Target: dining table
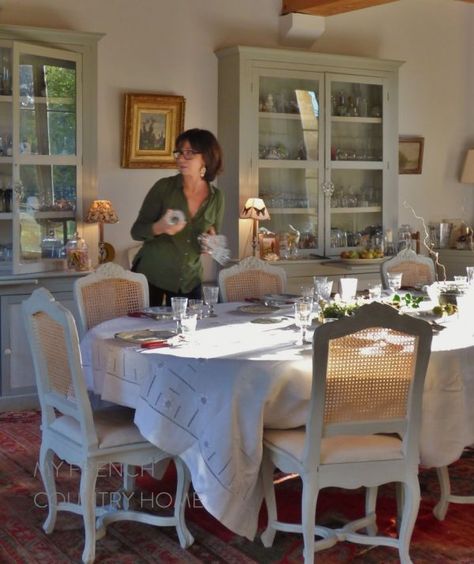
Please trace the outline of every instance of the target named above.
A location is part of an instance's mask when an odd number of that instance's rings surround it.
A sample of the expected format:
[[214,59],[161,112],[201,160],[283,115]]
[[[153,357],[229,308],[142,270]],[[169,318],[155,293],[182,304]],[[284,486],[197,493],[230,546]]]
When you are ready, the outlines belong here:
[[[312,376],[312,343],[297,344],[299,335],[291,304],[282,304],[278,307],[254,307],[247,303],[222,303],[215,306],[216,316],[198,320],[196,333],[189,342],[173,336],[169,341],[170,345],[158,348],[141,348],[140,344],[119,338],[125,334],[144,331],[174,331],[177,323],[170,318],[122,317],[104,322],[88,331],[81,340],[82,359],[88,388],[104,400],[135,409],[135,422],[144,437],[172,455],[180,456],[189,468],[194,489],[204,507],[229,529],[250,539],[255,537],[263,494],[259,473],[262,457],[264,428],[281,429],[305,425],[311,390]],[[427,467],[445,467],[459,458],[467,445],[474,444],[474,325],[456,314],[438,324],[443,328],[435,332],[424,388],[420,442],[420,463]]]

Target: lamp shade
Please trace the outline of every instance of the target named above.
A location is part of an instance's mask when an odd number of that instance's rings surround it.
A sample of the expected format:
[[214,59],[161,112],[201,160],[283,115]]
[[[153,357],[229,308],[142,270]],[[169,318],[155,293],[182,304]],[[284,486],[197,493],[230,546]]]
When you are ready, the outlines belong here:
[[119,219],[110,201],[108,200],[94,200],[91,205],[86,218],[85,221],[89,223],[117,223]]
[[263,200],[259,198],[248,198],[240,214],[240,219],[253,219],[261,221],[262,220],[270,220],[270,215]]
[[466,156],[462,173],[461,178],[461,183],[465,183],[474,184],[474,149],[469,149]]

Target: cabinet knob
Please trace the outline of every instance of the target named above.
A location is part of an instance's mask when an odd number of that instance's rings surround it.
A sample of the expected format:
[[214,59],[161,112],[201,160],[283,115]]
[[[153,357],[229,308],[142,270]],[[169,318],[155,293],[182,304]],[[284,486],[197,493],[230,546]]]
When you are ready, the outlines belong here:
[[10,348],[6,348],[4,351],[4,354],[5,356],[10,355],[12,354],[12,350]]

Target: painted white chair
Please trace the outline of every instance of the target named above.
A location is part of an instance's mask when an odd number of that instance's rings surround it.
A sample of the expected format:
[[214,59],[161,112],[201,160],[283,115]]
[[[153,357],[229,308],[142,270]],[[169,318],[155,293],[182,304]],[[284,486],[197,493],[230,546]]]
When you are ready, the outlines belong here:
[[402,286],[413,287],[419,287],[432,284],[436,280],[434,261],[430,258],[425,256],[419,255],[411,249],[404,249],[392,258],[385,261],[381,264],[381,275],[383,287],[386,289],[388,288],[387,273],[402,273]]
[[285,291],[287,279],[285,270],[283,268],[270,265],[269,263],[252,256],[243,259],[238,264],[220,271],[218,279],[221,298],[223,302],[243,301],[248,298],[261,298],[266,294],[278,294]]
[[[112,522],[124,520],[131,520],[158,526],[175,526],[183,549],[193,543],[193,538],[186,526],[184,519],[185,502],[189,481],[187,469],[179,458],[174,458],[178,477],[174,516],[162,517],[142,512],[96,507],[96,479],[100,468],[107,464],[118,463],[125,465],[150,465],[171,456],[144,439],[133,421],[133,410],[119,407],[93,412],[90,405],[82,370],[78,336],[75,322],[71,313],[54,299],[48,290],[40,288],[22,303],[22,309],[34,363],[35,374],[42,414],[42,436],[39,465],[49,504],[49,512],[43,527],[46,533],[51,533],[54,528],[58,511],[70,511],[83,516],[85,535],[85,544],[82,558],[87,564],[94,561],[96,540],[104,535],[106,526]],[[54,453],[62,459],[81,468],[80,493],[80,503],[58,502],[55,481]]]
[[99,266],[96,271],[75,281],[73,290],[75,302],[79,313],[80,333],[82,335],[96,325],[104,321],[125,315],[134,311],[138,311],[149,306],[149,287],[146,277],[142,274],[123,269],[119,264],[109,262]]
[[[430,354],[431,328],[426,322],[399,313],[389,306],[378,303],[364,305],[353,317],[317,327],[313,343],[313,383],[309,412],[305,429],[266,430],[264,434],[263,484],[268,512],[268,525],[262,536],[263,545],[272,546],[276,530],[304,533],[304,560],[306,564],[314,562],[314,552],[332,546],[341,540],[370,545],[381,545],[398,548],[400,559],[403,564],[410,562],[409,545],[419,506],[420,496],[418,478],[419,449],[418,440],[424,379]],[[315,511],[319,491],[326,487],[358,488],[362,486],[368,488],[365,516],[337,530],[315,525]],[[375,507],[377,487],[388,482],[400,482],[403,486],[403,508],[398,538],[376,536]],[[303,483],[301,525],[278,522],[273,481],[274,466],[286,473],[299,473]],[[364,527],[369,534],[357,533]],[[315,535],[323,538],[315,543]]]

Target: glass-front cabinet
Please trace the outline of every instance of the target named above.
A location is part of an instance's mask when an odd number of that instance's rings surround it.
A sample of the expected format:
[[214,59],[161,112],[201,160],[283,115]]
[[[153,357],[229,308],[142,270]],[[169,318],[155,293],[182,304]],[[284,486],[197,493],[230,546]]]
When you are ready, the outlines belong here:
[[[235,256],[243,257],[249,254],[249,220],[238,220],[240,208],[250,196],[264,199],[271,220],[259,222],[261,242],[267,237],[275,244],[260,246],[262,255],[267,251],[284,259],[332,256],[363,246],[386,229],[396,229],[398,204],[397,189],[398,159],[397,88],[398,62],[283,50],[236,47],[219,51],[219,138],[224,148],[225,170],[220,183],[226,194],[226,233]],[[238,185],[238,194],[230,193]]]
[[[82,217],[83,200],[93,199],[96,188],[93,178],[96,174],[96,129],[93,121],[96,115],[96,45],[99,35],[51,30],[35,30],[10,26],[0,26],[0,275],[28,273],[63,269],[65,244],[74,234]],[[84,134],[91,148],[85,156],[82,151]],[[93,65],[83,73],[84,60]],[[88,119],[83,122],[83,109],[89,110]],[[89,178],[89,186],[84,187],[83,177]],[[64,44],[67,48],[56,48]]]

